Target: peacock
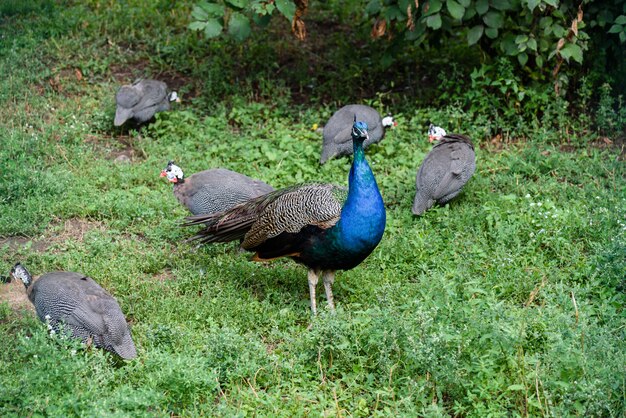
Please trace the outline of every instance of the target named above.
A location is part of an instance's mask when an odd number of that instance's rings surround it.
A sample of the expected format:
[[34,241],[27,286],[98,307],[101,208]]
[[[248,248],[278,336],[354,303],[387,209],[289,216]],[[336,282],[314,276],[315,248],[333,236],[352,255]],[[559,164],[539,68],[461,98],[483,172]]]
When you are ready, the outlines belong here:
[[180,101],[176,92],[170,92],[164,82],[156,80],[144,79],[135,82],[131,85],[125,85],[120,88],[116,95],[116,102],[117,106],[114,121],[114,126],[120,126],[130,119],[134,119],[138,123],[143,123],[147,122],[158,112],[165,111],[170,109],[170,102],[175,101]]
[[317,314],[316,295],[316,286],[321,275],[324,285],[328,305],[331,312],[335,308],[332,291],[336,270],[349,270],[360,264],[378,245],[384,233],[386,218],[384,203],[372,171],[365,157],[363,145],[368,138],[367,123],[356,120],[355,114],[351,132],[354,155],[348,179],[348,188],[326,183],[311,183],[296,185],[274,191],[219,213],[187,217],[186,226],[204,224],[204,228],[191,239],[206,243],[226,242],[242,238],[241,248],[255,253],[252,261],[264,261],[282,257],[289,257],[308,268],[308,280],[312,315]]
[[429,141],[438,141],[425,158],[416,176],[416,193],[412,209],[413,214],[421,215],[436,203],[445,204],[459,194],[465,184],[472,176],[476,168],[474,147],[469,137],[459,134],[447,134],[445,130],[431,124],[429,128]]

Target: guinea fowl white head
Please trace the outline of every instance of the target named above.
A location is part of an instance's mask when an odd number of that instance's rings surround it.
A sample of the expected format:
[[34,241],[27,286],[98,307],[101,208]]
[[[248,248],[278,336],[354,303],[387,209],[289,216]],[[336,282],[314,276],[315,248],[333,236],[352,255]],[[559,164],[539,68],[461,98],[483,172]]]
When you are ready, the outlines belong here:
[[27,288],[31,284],[32,278],[28,271],[19,263],[18,263],[16,264],[15,264],[10,273],[13,278],[17,280],[21,280]]
[[383,127],[393,127],[397,126],[398,123],[394,120],[393,116],[389,115],[383,118],[382,119],[382,123]]
[[430,124],[428,134],[429,138],[429,142],[437,141],[442,139],[447,133],[446,132],[443,128]]
[[179,166],[175,165],[173,161],[169,161],[167,167],[161,171],[160,177],[167,177],[168,181],[174,183],[178,183],[183,181],[184,177],[183,171]]

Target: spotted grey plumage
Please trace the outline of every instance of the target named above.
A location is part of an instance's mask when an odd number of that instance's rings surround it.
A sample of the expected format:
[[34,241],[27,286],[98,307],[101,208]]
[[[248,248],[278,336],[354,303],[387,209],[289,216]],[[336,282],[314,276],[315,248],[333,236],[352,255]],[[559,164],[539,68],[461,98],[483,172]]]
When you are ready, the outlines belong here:
[[469,137],[458,134],[447,134],[443,131],[443,135],[425,158],[416,176],[416,191],[412,211],[416,215],[421,215],[435,203],[444,204],[456,197],[473,174],[476,168],[474,147]]
[[209,214],[223,211],[251,199],[272,192],[274,188],[260,180],[254,179],[233,171],[221,168],[211,169],[192,174],[191,176],[185,177],[181,169],[171,161],[161,173],[161,177],[167,177],[170,182],[174,183],[173,192],[178,201],[189,209],[192,214]]
[[137,356],[136,349],[124,316],[116,300],[91,278],[80,273],[60,271],[48,273],[33,282],[32,275],[19,263],[13,267],[11,274],[14,278],[22,280],[26,288],[28,297],[35,307],[38,316],[41,321],[47,322],[55,332],[66,331],[76,338],[80,338],[84,342],[90,341],[96,346],[115,353],[126,360]]
[[373,143],[381,142],[385,134],[385,128],[396,124],[392,117],[388,116],[383,119],[375,109],[368,106],[357,104],[351,104],[341,108],[333,114],[324,127],[323,132],[323,143],[320,163],[323,164],[329,159],[338,156],[351,155],[353,151],[351,132],[353,119],[356,113],[357,120],[367,123],[369,136],[363,145],[366,148]]
[[139,80],[131,85],[125,85],[120,88],[116,95],[116,101],[117,107],[114,122],[114,126],[120,126],[130,119],[134,119],[137,123],[144,123],[148,121],[158,112],[165,111],[170,109],[170,102],[177,100],[177,96],[176,92],[169,92],[167,86],[164,82],[156,80]]

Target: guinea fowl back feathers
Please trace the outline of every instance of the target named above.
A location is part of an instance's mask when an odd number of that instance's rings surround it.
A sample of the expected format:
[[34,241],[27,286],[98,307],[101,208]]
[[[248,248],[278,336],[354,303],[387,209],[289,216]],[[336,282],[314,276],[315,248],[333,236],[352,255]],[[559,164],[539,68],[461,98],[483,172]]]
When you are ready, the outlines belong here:
[[320,163],[323,164],[332,157],[352,154],[351,126],[355,114],[358,119],[367,123],[369,136],[364,142],[363,147],[366,148],[373,143],[376,143],[382,140],[385,134],[385,130],[381,116],[375,109],[368,106],[357,104],[345,105],[333,114],[324,127],[323,132],[323,143]]
[[114,122],[114,126],[120,126],[130,119],[135,119],[137,122],[142,123],[149,121],[156,113],[170,109],[170,102],[176,95],[172,97],[169,92],[165,83],[157,80],[148,80],[139,80],[131,85],[125,85],[120,88],[116,95],[116,101],[117,107]]
[[178,201],[189,209],[192,214],[196,215],[220,212],[259,196],[266,194],[274,190],[274,188],[260,180],[254,179],[234,171],[221,168],[210,169],[195,173],[188,177],[185,176],[181,168],[175,165],[173,161],[169,161],[165,169],[161,170],[161,177],[167,177],[168,181],[174,183],[173,192]]
[[412,210],[415,215],[420,215],[430,208],[434,203],[444,204],[458,195],[475,170],[475,154],[473,144],[469,137],[459,134],[447,134],[435,144],[424,160],[416,176],[416,192]]

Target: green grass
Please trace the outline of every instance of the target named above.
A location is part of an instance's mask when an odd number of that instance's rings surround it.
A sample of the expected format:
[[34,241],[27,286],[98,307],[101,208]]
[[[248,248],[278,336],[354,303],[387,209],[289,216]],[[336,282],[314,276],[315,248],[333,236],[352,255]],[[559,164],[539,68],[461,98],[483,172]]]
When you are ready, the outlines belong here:
[[[367,153],[387,204],[388,225],[380,246],[360,267],[339,274],[334,287],[338,310],[332,316],[319,296],[320,316],[311,319],[305,269],[288,260],[256,265],[231,244],[196,247],[182,242],[194,231],[177,227],[186,214],[159,173],[169,159],[175,159],[187,173],[220,166],[243,172],[279,187],[312,179],[347,184],[348,158],[318,166],[321,138],[310,128],[328,119],[335,106],[314,101],[305,106],[294,101],[290,87],[298,82],[271,78],[270,49],[293,48],[290,40],[268,46],[267,34],[247,46],[259,54],[246,63],[229,62],[229,42],[206,43],[184,29],[189,4],[169,11],[167,2],[130,1],[116,6],[95,0],[65,7],[42,1],[40,10],[2,4],[0,27],[0,94],[6,104],[0,110],[2,178],[0,182],[0,238],[31,238],[32,245],[0,247],[0,272],[4,274],[19,260],[36,275],[56,269],[88,273],[117,298],[130,323],[140,358],[124,363],[99,350],[87,350],[75,342],[47,337],[44,325],[0,302],[0,416],[214,416],[329,416],[624,416],[626,385],[626,173],[619,149],[598,147],[580,131],[565,137],[545,126],[516,133],[523,141],[490,146],[493,122],[484,116],[473,119],[453,105],[439,109],[403,104],[397,118],[401,125]],[[458,200],[416,219],[411,214],[415,172],[429,148],[424,133],[431,120],[471,135],[478,144],[476,173]],[[114,94],[119,85],[143,74],[161,75],[182,85],[183,104],[140,131],[113,128]],[[342,85],[328,103],[347,101],[341,72],[332,82]],[[130,165],[113,162],[116,154],[133,152]],[[389,104],[384,96],[369,98],[378,105]],[[267,72],[246,72],[263,65]]]

